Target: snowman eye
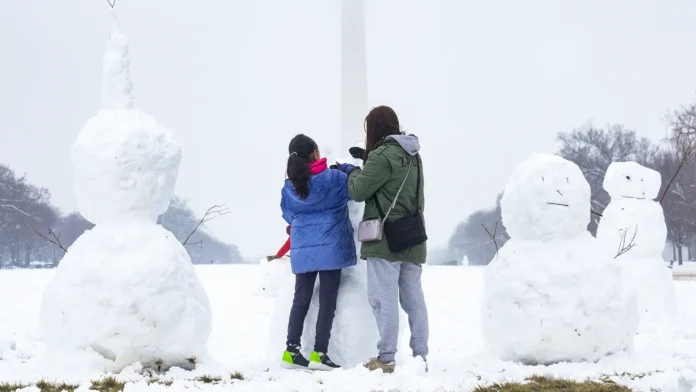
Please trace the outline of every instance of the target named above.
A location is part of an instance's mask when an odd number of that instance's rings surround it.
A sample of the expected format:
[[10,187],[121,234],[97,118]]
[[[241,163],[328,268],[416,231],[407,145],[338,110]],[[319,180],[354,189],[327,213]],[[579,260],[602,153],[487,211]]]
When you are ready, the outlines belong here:
[[631,179],[631,177],[630,176],[626,176],[626,179],[630,181]]
[[546,181],[545,180],[543,176],[542,177],[542,182]]

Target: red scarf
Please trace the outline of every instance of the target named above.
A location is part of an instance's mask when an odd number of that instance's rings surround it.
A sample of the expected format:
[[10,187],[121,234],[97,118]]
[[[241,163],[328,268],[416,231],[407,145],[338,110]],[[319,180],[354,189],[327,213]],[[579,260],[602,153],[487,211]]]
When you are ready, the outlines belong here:
[[323,158],[309,164],[310,170],[312,175],[316,175],[322,172],[327,169],[327,158]]

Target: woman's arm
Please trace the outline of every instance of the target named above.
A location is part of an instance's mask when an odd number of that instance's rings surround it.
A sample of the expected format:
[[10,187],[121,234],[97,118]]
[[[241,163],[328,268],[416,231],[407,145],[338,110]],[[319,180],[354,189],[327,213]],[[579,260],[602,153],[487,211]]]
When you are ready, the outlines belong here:
[[391,166],[389,161],[380,153],[370,155],[363,169],[357,168],[350,173],[348,184],[348,191],[352,199],[358,202],[362,202],[373,196],[391,177]]

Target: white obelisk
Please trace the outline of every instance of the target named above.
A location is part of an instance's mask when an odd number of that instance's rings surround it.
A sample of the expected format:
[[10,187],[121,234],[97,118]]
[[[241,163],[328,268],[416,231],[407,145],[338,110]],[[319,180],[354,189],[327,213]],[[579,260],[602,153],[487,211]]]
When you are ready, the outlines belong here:
[[341,9],[341,88],[341,136],[340,155],[347,153],[347,149],[364,139],[364,119],[368,110],[367,75],[364,0],[341,0],[342,4]]

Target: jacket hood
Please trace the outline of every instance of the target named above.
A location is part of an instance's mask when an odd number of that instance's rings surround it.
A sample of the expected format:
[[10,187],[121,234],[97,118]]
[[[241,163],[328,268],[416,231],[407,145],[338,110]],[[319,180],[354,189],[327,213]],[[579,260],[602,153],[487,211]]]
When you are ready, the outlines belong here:
[[420,148],[419,140],[417,136],[413,135],[399,134],[401,135],[392,135],[387,137],[386,140],[392,139],[398,143],[402,148],[412,156],[416,156],[419,152]]

